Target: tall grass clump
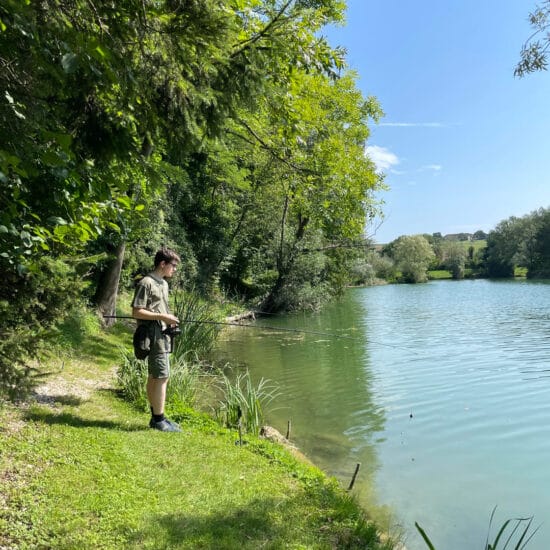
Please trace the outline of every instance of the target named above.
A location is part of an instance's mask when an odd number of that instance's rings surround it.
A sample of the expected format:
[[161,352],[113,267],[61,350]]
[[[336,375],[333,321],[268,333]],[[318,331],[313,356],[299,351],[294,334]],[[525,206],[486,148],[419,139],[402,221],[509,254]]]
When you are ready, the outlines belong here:
[[219,405],[214,411],[216,419],[224,426],[231,428],[240,427],[243,431],[257,436],[264,421],[264,408],[280,394],[275,387],[267,380],[262,378],[257,386],[253,385],[249,372],[247,371],[238,375],[233,381],[226,375],[221,373],[217,386],[221,393]]
[[181,358],[175,357],[171,362],[170,380],[167,387],[166,403],[178,407],[193,407],[196,403],[198,391],[202,384],[202,368],[199,363],[189,362]]
[[[177,408],[182,407],[193,407],[196,401],[197,393],[200,386],[201,365],[187,362],[180,358],[172,358],[170,368],[170,379],[167,387],[166,404]],[[136,406],[140,410],[148,410],[148,405],[146,390],[146,384],[148,376],[148,369],[147,360],[137,360],[132,353],[124,350],[122,354],[122,360],[117,373],[118,384],[124,399]]]
[[125,400],[133,404],[140,410],[146,410],[148,402],[146,394],[146,383],[148,375],[148,369],[147,362],[134,357],[133,353],[123,350],[121,357],[121,363],[117,371],[117,380],[121,393]]
[[[489,523],[489,530],[483,550],[521,550],[525,548],[538,530],[538,527],[530,532],[534,517],[509,519],[502,524],[493,541],[489,541],[492,526],[496,510],[496,506],[492,511]],[[430,550],[436,550],[436,548],[420,525],[415,523],[417,529]]]
[[174,313],[180,320],[179,326],[181,333],[173,340],[173,357],[180,359],[187,359],[191,356],[196,357],[202,357],[212,350],[222,325],[215,324],[221,321],[220,315],[213,305],[200,298],[198,294],[191,291],[177,290],[173,292],[174,306]]

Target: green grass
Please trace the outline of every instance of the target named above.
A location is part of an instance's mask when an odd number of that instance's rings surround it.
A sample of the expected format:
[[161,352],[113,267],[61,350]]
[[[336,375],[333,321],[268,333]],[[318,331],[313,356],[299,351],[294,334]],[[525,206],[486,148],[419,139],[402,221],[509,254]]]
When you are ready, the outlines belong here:
[[0,547],[22,550],[38,548],[75,549],[160,549],[169,548],[256,549],[393,548],[392,542],[379,543],[377,529],[354,500],[338,483],[280,446],[245,434],[245,445],[236,445],[237,431],[221,428],[211,418],[194,410],[180,408],[173,416],[182,424],[183,433],[168,434],[147,429],[148,416],[122,399],[114,386],[122,348],[130,349],[129,330],[119,323],[107,332],[96,331],[69,347],[68,340],[50,359],[47,387],[38,402],[20,406],[4,404],[0,414]]
[[452,275],[450,271],[446,270],[430,270],[429,272],[428,270],[428,275],[429,279],[433,280],[448,279],[452,279]]

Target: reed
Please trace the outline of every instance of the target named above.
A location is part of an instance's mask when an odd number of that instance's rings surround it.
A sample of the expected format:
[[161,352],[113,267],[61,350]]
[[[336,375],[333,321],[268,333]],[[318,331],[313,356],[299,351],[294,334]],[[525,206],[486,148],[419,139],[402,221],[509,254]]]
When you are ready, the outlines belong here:
[[[483,550],[522,550],[526,547],[538,530],[538,527],[532,530],[533,517],[508,519],[501,526],[492,542],[489,541],[491,531],[496,510],[496,506],[492,512],[490,517],[488,534]],[[426,544],[430,550],[437,550],[431,541],[426,533],[419,524],[415,522],[416,527]]]
[[148,369],[146,361],[136,359],[132,353],[126,350],[122,350],[121,357],[121,361],[117,373],[117,382],[121,393],[124,399],[136,406],[140,410],[147,410],[147,399],[145,387],[148,374]]
[[213,305],[200,298],[198,294],[192,291],[178,290],[173,292],[174,306],[174,314],[179,318],[181,333],[173,341],[173,356],[178,359],[188,359],[190,355],[203,357],[214,347],[221,326],[214,324],[221,320]]
[[221,373],[217,386],[223,396],[214,412],[216,419],[224,426],[231,428],[240,428],[247,433],[258,435],[261,427],[264,422],[264,408],[279,395],[278,389],[262,377],[257,386],[253,386],[249,371],[237,375],[233,381],[226,375]]
[[[201,370],[201,364],[190,363],[180,358],[174,358],[171,362],[170,380],[167,388],[166,405],[190,407],[195,405],[198,388],[200,384]],[[148,410],[148,402],[146,392],[146,385],[148,374],[147,361],[136,359],[130,352],[123,350],[122,359],[117,372],[117,380],[122,396],[140,410]]]
[[171,366],[170,380],[167,387],[166,403],[174,406],[193,407],[196,403],[197,394],[202,374],[202,369],[200,363],[189,362],[181,358],[174,357]]

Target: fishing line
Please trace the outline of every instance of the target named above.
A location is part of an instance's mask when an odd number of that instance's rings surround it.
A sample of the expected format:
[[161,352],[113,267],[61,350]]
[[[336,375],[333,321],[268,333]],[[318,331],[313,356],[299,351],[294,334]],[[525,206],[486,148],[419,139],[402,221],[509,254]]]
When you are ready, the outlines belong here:
[[[287,332],[308,334],[328,337],[333,338],[353,340],[359,342],[364,340],[352,336],[302,329],[256,324],[248,324],[232,322],[211,321],[201,320],[185,319],[180,321],[180,323],[187,323],[204,324],[226,326],[232,326],[246,328],[261,329]],[[396,349],[400,349],[416,355],[418,354],[417,352],[408,348],[401,346],[375,341],[368,339],[368,342],[376,345]],[[127,319],[135,319],[134,317],[128,316],[123,316],[103,315],[104,318]]]

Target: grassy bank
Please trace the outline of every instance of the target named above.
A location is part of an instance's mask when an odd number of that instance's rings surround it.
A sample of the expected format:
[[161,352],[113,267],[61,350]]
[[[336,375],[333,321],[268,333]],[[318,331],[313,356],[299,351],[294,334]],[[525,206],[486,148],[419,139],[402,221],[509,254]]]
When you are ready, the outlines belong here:
[[74,330],[63,333],[63,344],[47,361],[49,373],[33,400],[16,406],[4,404],[0,410],[0,548],[112,549],[127,548],[251,548],[395,548],[391,542],[380,542],[377,530],[354,500],[335,481],[279,445],[245,435],[245,445],[236,445],[237,434],[216,424],[211,418],[194,410],[180,411],[175,419],[181,422],[184,433],[168,434],[147,429],[148,417],[121,399],[114,384],[122,346],[129,347],[129,330],[119,323],[109,330]]

